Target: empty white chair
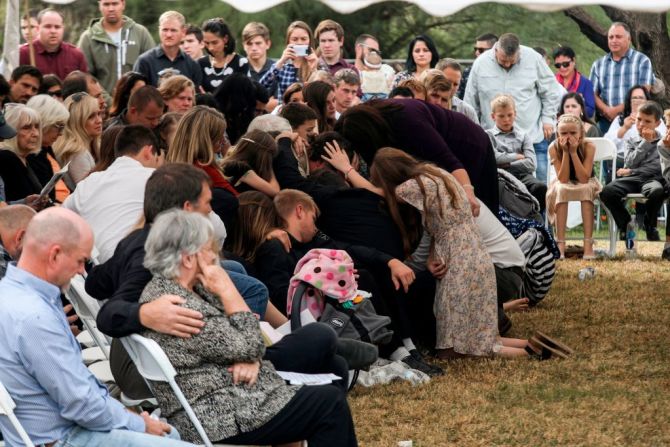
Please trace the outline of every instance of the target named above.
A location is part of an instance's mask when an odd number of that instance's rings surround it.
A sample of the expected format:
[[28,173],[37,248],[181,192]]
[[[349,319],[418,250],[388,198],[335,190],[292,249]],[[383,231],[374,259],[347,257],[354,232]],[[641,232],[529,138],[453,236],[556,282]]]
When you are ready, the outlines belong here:
[[0,415],[5,415],[21,438],[26,447],[34,447],[34,444],[21,424],[14,414],[15,403],[2,383],[0,381]]

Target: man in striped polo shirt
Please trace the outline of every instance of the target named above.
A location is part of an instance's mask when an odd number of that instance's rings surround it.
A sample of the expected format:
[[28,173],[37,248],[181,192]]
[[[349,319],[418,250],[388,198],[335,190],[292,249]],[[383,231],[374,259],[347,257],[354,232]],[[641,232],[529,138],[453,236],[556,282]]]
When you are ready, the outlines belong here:
[[609,127],[612,120],[619,114],[623,112],[625,95],[629,89],[635,85],[642,85],[649,89],[654,82],[654,75],[651,62],[647,56],[631,47],[631,37],[630,28],[623,22],[614,22],[608,32],[608,45],[610,52],[594,62],[591,69],[590,78],[594,86],[596,105],[599,117],[599,125],[604,135]]

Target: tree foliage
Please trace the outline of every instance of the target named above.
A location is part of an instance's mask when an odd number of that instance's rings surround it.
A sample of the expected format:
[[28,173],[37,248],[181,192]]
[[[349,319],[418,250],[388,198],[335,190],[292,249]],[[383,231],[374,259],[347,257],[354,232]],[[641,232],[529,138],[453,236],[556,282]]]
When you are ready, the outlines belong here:
[[[445,18],[431,16],[416,6],[406,2],[392,1],[374,4],[355,13],[343,15],[335,12],[322,3],[311,0],[291,0],[268,10],[253,14],[241,13],[220,0],[127,0],[126,14],[146,26],[157,39],[157,19],[162,12],[171,9],[181,11],[190,23],[199,24],[210,17],[223,17],[239,36],[244,25],[251,21],[260,21],[268,25],[271,31],[273,45],[270,55],[278,58],[284,47],[286,26],[294,20],[302,20],[314,27],[324,18],[331,18],[341,23],[345,30],[345,56],[353,57],[354,37],[365,32],[379,37],[384,57],[406,60],[408,42],[418,34],[429,34],[435,41],[441,56],[462,59],[472,59],[474,38],[485,32],[491,32],[499,35],[506,32],[516,32],[524,45],[533,47],[540,46],[549,51],[560,45],[572,46],[578,56],[578,69],[588,75],[592,62],[607,51],[606,31],[612,20],[623,20],[633,28],[633,38],[638,48],[650,56],[655,68],[670,86],[670,45],[665,14],[644,14],[628,12],[609,7],[580,7],[552,13],[536,12],[515,6],[495,3],[477,4]],[[66,39],[76,42],[80,33],[84,31],[92,19],[99,16],[96,1],[77,0],[73,4],[58,7],[66,16]],[[47,5],[30,0],[30,6],[38,9]],[[238,51],[242,52],[242,44],[238,41]]]

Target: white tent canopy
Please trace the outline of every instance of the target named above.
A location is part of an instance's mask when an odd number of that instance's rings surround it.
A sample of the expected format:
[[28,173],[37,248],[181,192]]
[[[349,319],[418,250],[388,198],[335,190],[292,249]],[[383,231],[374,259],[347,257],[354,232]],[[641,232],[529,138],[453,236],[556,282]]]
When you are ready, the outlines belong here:
[[[606,5],[628,10],[648,12],[662,12],[670,10],[670,0],[492,0],[498,3],[511,4],[541,11],[554,11],[575,6],[600,5]],[[431,15],[440,16],[449,15],[474,4],[483,3],[489,0],[405,0],[409,3],[413,3]],[[290,0],[221,0],[243,12],[252,13],[273,7]],[[375,3],[380,3],[386,0],[319,0],[339,13],[351,13]]]

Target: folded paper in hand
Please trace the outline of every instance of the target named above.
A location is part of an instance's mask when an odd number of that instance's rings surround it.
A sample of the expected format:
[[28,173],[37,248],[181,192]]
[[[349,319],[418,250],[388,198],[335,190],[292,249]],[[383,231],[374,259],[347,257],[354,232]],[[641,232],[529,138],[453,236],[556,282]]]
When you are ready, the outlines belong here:
[[70,162],[65,165],[60,170],[53,174],[52,178],[49,181],[43,188],[40,193],[40,197],[41,199],[47,196],[54,188],[57,182],[63,178],[67,174]]

